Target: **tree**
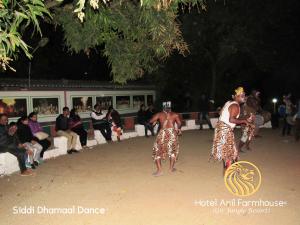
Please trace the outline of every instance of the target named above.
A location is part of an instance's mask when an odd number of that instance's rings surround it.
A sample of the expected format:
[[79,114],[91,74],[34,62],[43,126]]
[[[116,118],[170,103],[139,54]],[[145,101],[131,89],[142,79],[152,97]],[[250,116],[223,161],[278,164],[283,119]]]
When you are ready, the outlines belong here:
[[[198,55],[200,59],[201,57],[203,62],[206,62],[210,69],[211,82],[210,91],[210,97],[214,100],[216,93],[216,85],[218,81],[218,77],[232,64],[228,63],[228,59],[232,56],[242,52],[246,54],[254,50],[250,48],[252,47],[256,41],[251,35],[252,31],[250,32],[249,20],[243,15],[244,11],[242,8],[243,4],[247,4],[246,1],[239,1],[232,0],[230,1],[226,1],[226,5],[222,2],[216,2],[208,1],[207,6],[208,10],[200,14],[196,12],[191,12],[193,13],[183,15],[184,24],[184,35],[187,41],[190,45],[191,54]],[[191,32],[192,29],[198,31],[193,33],[195,35],[190,35],[185,32]]]
[[[183,37],[189,46],[190,54],[185,58],[175,54],[157,71],[156,81],[163,96],[177,100],[181,98],[180,93],[190,92],[194,103],[196,103],[198,97],[203,92],[210,94],[217,104],[221,104],[230,97],[231,93],[235,85],[244,85],[249,92],[252,88],[273,87],[271,84],[263,86],[263,83],[270,83],[269,76],[278,70],[282,66],[283,58],[288,59],[288,55],[293,55],[297,51],[290,48],[296,46],[291,44],[289,48],[282,46],[283,40],[296,40],[297,36],[293,35],[287,36],[285,31],[293,32],[293,27],[295,23],[287,23],[287,18],[297,19],[287,10],[292,8],[290,4],[283,5],[270,0],[264,1],[230,0],[224,5],[224,1],[207,1],[207,11],[199,12],[195,9],[188,13],[183,13],[179,18],[182,24]],[[182,105],[177,108],[183,108]],[[196,105],[194,110],[197,110]]]
[[[181,54],[185,55],[188,51],[187,43],[183,40],[177,19],[177,15],[179,4],[190,4],[193,6],[199,3],[204,7],[203,0],[123,0],[104,1],[92,0],[88,2],[83,0],[72,2],[64,0],[62,4],[52,1],[47,1],[46,6],[39,5],[39,17],[49,12],[44,7],[53,7],[53,17],[56,24],[62,26],[65,34],[65,42],[71,52],[77,53],[83,51],[89,56],[90,51],[97,50],[100,46],[104,46],[103,55],[107,57],[112,69],[113,80],[120,83],[124,83],[128,80],[136,79],[142,76],[145,71],[150,72],[156,69],[158,63],[168,57],[174,50],[178,50]],[[13,47],[5,36],[4,40],[11,49],[10,55],[16,55],[18,49]],[[19,34],[19,42],[23,44],[21,49],[30,57],[27,45],[22,41],[21,34]],[[35,15],[34,20],[28,22],[33,22],[36,27],[38,27],[38,22]],[[18,5],[6,6],[11,7],[18,12]],[[15,30],[21,30],[20,24],[16,24]],[[32,0],[25,2],[35,3],[40,0]],[[3,52],[6,53],[8,48],[2,48]],[[5,61],[4,65],[8,65],[8,61]],[[6,18],[3,13],[1,18]],[[79,17],[77,19],[74,13]],[[33,12],[28,11],[29,14]]]
[[32,57],[30,53],[30,48],[24,41],[22,35],[25,29],[32,25],[34,29],[34,32],[38,32],[42,36],[41,30],[39,24],[39,19],[45,19],[46,17],[50,17],[50,13],[46,8],[43,0],[28,0],[24,1],[8,0],[0,0],[0,69],[6,70],[7,67],[14,69],[9,66],[9,62],[17,58],[17,57],[21,50],[25,53],[28,58]]

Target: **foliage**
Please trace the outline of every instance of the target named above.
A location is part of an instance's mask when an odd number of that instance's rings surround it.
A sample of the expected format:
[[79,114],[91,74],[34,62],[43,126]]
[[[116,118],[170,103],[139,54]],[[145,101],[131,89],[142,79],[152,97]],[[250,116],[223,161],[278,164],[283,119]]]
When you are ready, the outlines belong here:
[[[90,6],[84,0],[80,0],[76,5],[69,5],[61,9],[56,10],[55,18],[57,23],[62,25],[65,33],[65,42],[69,49],[76,53],[84,50],[88,55],[91,50],[104,45],[103,55],[107,57],[112,70],[111,73],[115,82],[122,83],[142,77],[146,71],[150,73],[157,68],[158,63],[168,57],[174,50],[178,50],[180,54],[185,55],[188,53],[188,47],[182,37],[177,17],[179,3],[186,3],[195,4],[202,1],[191,0],[163,1],[152,0],[136,1],[117,0],[109,2],[105,1],[101,2],[90,1]],[[73,12],[78,13],[79,20],[75,19]]]
[[28,58],[32,57],[30,53],[30,48],[24,41],[22,35],[24,31],[29,25],[33,25],[35,31],[42,35],[41,30],[39,24],[39,19],[43,18],[46,16],[50,16],[49,11],[45,7],[43,0],[23,0],[19,1],[15,0],[0,0],[0,69],[6,70],[7,67],[14,69],[9,66],[9,62],[16,58],[21,50],[25,53]]
[[204,8],[203,0],[100,0],[77,0],[70,4],[70,1],[56,0],[48,0],[45,5],[43,0],[24,0],[20,1],[12,0],[0,0],[0,13],[1,29],[0,44],[1,68],[5,70],[11,60],[15,59],[22,50],[31,59],[30,49],[24,41],[22,35],[26,27],[32,24],[37,32],[41,34],[38,20],[50,15],[47,7],[55,7],[54,20],[55,23],[62,25],[65,33],[65,43],[71,52],[77,53],[83,51],[88,55],[93,49],[97,50],[100,46],[104,46],[103,55],[107,57],[112,69],[113,80],[120,83],[124,83],[128,80],[136,79],[142,76],[146,72],[151,73],[157,66],[158,62],[167,58],[174,50],[178,50],[184,56],[188,51],[188,47],[183,39],[177,19],[178,7],[184,4],[188,4],[191,6],[198,4]]

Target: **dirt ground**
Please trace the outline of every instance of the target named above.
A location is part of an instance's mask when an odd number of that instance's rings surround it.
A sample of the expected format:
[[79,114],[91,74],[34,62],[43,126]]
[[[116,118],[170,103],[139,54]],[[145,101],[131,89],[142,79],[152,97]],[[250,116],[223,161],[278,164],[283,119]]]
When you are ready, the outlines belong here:
[[[256,139],[252,145],[253,151],[241,154],[241,160],[246,160],[255,164],[260,170],[262,174],[262,184],[258,192],[249,197],[238,197],[231,194],[225,187],[222,175],[222,167],[220,163],[208,162],[213,133],[212,131],[185,131],[180,139],[180,153],[176,173],[172,174],[167,171],[168,163],[164,163],[164,175],[160,177],[152,177],[154,166],[151,158],[153,138],[142,137],[126,140],[120,143],[101,145],[77,154],[63,156],[56,159],[47,161],[37,169],[36,177],[22,177],[17,174],[0,179],[0,225],[7,225],[175,225],[233,225],[237,224],[256,225],[300,225],[299,205],[300,197],[299,193],[300,183],[300,143],[295,143],[292,137],[281,137],[278,130],[265,129],[261,131],[262,138]],[[240,198],[244,200],[285,201],[286,205],[282,207],[272,207],[267,211],[263,211],[265,207],[252,207],[263,210],[252,212],[246,206],[244,212],[230,212],[226,210],[242,209],[240,207],[222,206],[223,212],[217,212],[220,207],[200,206],[199,201],[213,200],[217,201],[228,200],[236,200]],[[50,209],[57,208],[61,210],[74,207],[75,211],[63,212],[38,211],[38,207]],[[29,207],[35,208],[35,212],[30,214]],[[85,208],[85,213],[81,213],[81,208]],[[25,215],[24,207],[28,207]]]

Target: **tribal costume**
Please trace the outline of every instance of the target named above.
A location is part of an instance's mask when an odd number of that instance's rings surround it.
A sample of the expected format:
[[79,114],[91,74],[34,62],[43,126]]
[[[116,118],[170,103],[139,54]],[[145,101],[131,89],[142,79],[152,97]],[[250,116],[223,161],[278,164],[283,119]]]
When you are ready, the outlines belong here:
[[153,156],[154,161],[161,159],[165,160],[168,154],[169,159],[170,158],[175,158],[177,161],[179,150],[178,135],[176,130],[174,129],[176,128],[164,128],[162,129],[161,129],[157,136],[156,140],[154,144],[152,158]]
[[250,124],[248,125],[243,125],[242,128],[242,132],[241,141],[244,143],[249,142],[253,139],[255,131],[255,126],[254,124]]
[[[230,122],[230,113],[229,108],[233,105],[237,105],[239,110],[238,114],[236,116],[237,119],[240,115],[240,107],[238,101],[228,101],[221,110],[219,120],[216,125],[211,156],[215,160],[219,161],[223,160],[224,164],[224,168],[229,168],[230,164],[238,159],[238,150],[236,146],[234,134],[234,129],[237,124]],[[235,90],[235,95],[238,96],[245,93],[242,87]]]
[[230,126],[225,123],[219,120],[215,128],[215,133],[213,142],[213,146],[211,156],[213,159],[221,161],[221,160],[228,161],[232,161],[236,160],[238,153],[235,142],[234,134],[233,130]]
[[[240,141],[244,143],[249,142],[253,139],[253,138],[255,135],[255,118],[254,121],[250,124],[244,124],[241,126],[242,134]],[[241,113],[245,118],[249,117],[253,115],[255,115],[255,111],[250,107],[246,104],[241,108]]]

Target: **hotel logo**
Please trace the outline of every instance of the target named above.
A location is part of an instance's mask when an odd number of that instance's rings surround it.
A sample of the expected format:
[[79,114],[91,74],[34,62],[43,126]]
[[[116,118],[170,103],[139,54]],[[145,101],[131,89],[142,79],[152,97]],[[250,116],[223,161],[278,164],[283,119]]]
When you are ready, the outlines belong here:
[[224,179],[225,185],[230,192],[235,195],[240,196],[249,196],[257,192],[261,184],[261,174],[258,168],[254,164],[247,161],[240,161],[231,165],[227,170],[225,174]]

